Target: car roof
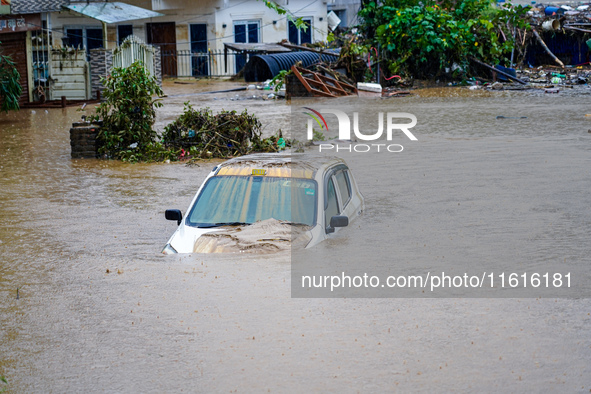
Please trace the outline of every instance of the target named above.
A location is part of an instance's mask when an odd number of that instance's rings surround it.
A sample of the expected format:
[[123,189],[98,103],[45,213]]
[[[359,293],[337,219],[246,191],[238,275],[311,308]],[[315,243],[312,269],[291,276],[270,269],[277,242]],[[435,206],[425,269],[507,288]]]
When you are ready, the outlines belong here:
[[265,171],[265,176],[274,177],[289,177],[314,179],[318,171],[340,164],[346,165],[343,159],[337,157],[331,156],[309,154],[287,153],[258,153],[237,157],[229,160],[219,165],[216,175],[239,175],[246,176],[253,175],[253,170],[260,169]]

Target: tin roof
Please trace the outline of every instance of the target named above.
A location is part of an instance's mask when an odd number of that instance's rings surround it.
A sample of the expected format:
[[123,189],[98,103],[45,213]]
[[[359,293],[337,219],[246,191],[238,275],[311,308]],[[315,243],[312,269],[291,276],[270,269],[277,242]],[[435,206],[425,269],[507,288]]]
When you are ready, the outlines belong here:
[[69,0],[12,0],[11,7],[11,14],[27,14],[49,12],[56,12],[61,10],[63,6],[67,5],[69,2]]
[[292,50],[283,46],[278,44],[264,43],[224,43],[224,46],[229,49],[239,52],[245,51],[262,52],[291,52]]
[[73,3],[65,7],[80,14],[81,14],[108,24],[156,17],[163,16],[163,14],[124,3],[120,2],[85,3]]

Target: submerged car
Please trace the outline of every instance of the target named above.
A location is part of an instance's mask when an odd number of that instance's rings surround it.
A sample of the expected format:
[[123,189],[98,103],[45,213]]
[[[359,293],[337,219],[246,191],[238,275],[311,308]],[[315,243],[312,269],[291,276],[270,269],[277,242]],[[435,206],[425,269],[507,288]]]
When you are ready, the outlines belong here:
[[223,249],[197,247],[205,237],[219,236],[222,232],[229,232],[228,237],[250,225],[273,221],[297,230],[299,242],[305,247],[309,248],[328,238],[338,229],[346,226],[364,210],[364,199],[350,170],[344,160],[336,157],[269,153],[242,156],[227,161],[213,168],[193,198],[185,216],[177,208],[165,211],[165,219],[177,221],[179,226],[162,250],[164,254],[223,251]]

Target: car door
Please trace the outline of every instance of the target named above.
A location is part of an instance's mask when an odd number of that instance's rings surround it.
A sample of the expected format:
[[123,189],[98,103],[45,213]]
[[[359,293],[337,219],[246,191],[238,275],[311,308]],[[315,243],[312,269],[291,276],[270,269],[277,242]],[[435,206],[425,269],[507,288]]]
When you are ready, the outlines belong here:
[[337,215],[344,215],[352,218],[355,212],[355,207],[353,207],[351,203],[352,197],[352,187],[347,167],[343,165],[339,165],[328,172],[326,177],[325,186],[324,226],[325,230],[329,226],[331,217]]
[[335,185],[335,181],[333,175],[331,175],[327,178],[326,185],[325,200],[324,221],[324,225],[325,231],[329,226],[331,218],[336,215],[339,215],[340,211],[339,201],[337,195],[337,189]]

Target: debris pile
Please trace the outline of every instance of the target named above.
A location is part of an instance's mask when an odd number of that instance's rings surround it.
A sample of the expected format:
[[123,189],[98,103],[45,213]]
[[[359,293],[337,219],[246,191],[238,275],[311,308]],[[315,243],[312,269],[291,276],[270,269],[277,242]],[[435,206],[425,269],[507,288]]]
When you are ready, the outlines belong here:
[[572,89],[578,86],[587,85],[591,82],[591,69],[582,66],[574,67],[567,66],[565,69],[552,68],[539,66],[541,67],[526,69],[518,69],[514,70],[519,79],[524,85],[513,83],[496,81],[491,83],[487,82],[481,85],[475,85],[468,87],[472,90],[482,88],[496,90],[518,90],[537,89],[542,90],[546,93],[559,93],[561,89]]
[[[528,14],[532,19],[532,22],[541,26],[547,20],[551,20],[559,17],[561,24],[565,24],[574,25],[583,24],[583,26],[588,26],[589,20],[591,17],[591,4],[581,5],[575,7],[566,4],[560,5],[538,3],[534,5]],[[545,30],[556,29],[556,24],[547,24],[544,28]]]
[[253,152],[276,152],[286,145],[281,135],[281,131],[276,135],[266,138],[261,137],[261,123],[254,115],[248,114],[247,110],[241,113],[234,111],[223,111],[214,115],[209,108],[195,110],[187,101],[183,112],[178,119],[166,126],[162,138],[163,143],[167,148],[180,149],[182,158],[226,158],[239,155],[243,155]]

